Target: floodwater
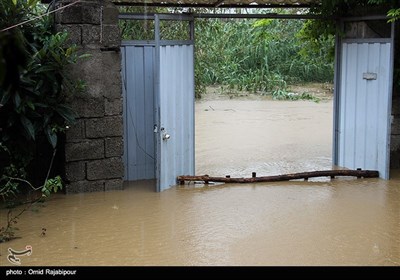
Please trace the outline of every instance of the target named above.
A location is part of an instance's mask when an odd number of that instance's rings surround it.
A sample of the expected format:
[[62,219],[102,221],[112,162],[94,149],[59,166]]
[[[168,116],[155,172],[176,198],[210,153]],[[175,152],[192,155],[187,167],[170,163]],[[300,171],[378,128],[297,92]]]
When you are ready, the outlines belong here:
[[[67,195],[55,195],[36,212],[30,211],[21,216],[18,225],[20,238],[0,245],[0,265],[9,265],[7,249],[22,250],[28,245],[32,246],[32,255],[20,257],[23,265],[123,265],[352,265],[400,265],[400,172],[392,172],[393,180],[343,178],[331,180],[326,178],[306,182],[300,181],[238,185],[193,185],[179,186],[160,193],[153,192],[153,182],[128,183],[124,191]],[[286,102],[281,101],[227,99],[223,100],[204,100],[196,104],[196,173],[220,176],[250,176],[253,171],[261,176],[291,172],[331,169],[332,117],[332,101],[316,103],[306,101]],[[6,212],[2,210],[1,222],[3,225]]]

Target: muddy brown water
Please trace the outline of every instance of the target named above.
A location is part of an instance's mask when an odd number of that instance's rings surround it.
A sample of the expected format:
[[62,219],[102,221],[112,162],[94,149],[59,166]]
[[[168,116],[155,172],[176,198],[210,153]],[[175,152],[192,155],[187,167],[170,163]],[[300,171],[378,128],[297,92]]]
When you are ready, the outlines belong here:
[[[67,195],[55,195],[36,212],[27,212],[20,218],[18,235],[22,237],[0,245],[0,265],[9,265],[7,249],[22,250],[27,245],[32,245],[32,255],[21,257],[22,265],[46,265],[211,265],[400,265],[400,172],[392,172],[392,180],[343,178],[332,180],[322,178],[307,182],[299,181],[242,185],[199,185],[179,186],[160,193],[153,192],[155,182],[147,181],[127,183],[124,191]],[[306,101],[288,102],[264,100],[236,100],[204,100],[196,103],[196,174],[248,176],[254,171],[259,175],[269,175],[290,172],[331,169],[332,119],[332,101],[316,103]],[[1,210],[1,222],[5,220],[5,211]],[[46,234],[42,236],[42,228],[46,228]]]

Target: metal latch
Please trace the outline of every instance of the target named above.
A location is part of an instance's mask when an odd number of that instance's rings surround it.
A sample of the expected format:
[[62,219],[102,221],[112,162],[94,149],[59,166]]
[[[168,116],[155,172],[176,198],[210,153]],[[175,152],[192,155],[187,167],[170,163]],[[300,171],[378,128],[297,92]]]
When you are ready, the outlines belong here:
[[363,73],[363,79],[368,80],[376,80],[377,78],[377,73],[367,72],[365,73]]
[[161,130],[162,134],[162,138],[164,141],[169,140],[171,136],[166,132],[164,127],[162,127]]

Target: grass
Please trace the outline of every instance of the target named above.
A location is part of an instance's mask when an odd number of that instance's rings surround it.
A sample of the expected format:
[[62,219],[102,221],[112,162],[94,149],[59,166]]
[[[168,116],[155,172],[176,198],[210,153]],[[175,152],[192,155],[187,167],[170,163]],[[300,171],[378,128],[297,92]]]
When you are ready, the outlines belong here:
[[298,20],[221,20],[216,19],[212,20],[197,20],[196,25],[196,69],[197,77],[196,82],[206,85],[219,85],[230,90],[242,91],[259,92],[288,99],[296,98],[307,99],[314,99],[306,94],[297,97],[285,93],[287,83],[321,82],[331,82],[333,78],[333,64],[327,50],[333,46],[333,39],[326,40],[323,44],[324,48],[313,52],[308,43],[297,36],[305,22]]

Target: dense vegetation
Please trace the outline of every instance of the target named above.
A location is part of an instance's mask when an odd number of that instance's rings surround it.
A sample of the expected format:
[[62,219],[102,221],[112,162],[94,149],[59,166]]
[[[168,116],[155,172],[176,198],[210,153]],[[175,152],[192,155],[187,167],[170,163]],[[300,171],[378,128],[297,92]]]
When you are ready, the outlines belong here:
[[238,90],[266,93],[274,93],[280,90],[285,90],[288,83],[319,82],[331,82],[333,78],[333,57],[331,52],[334,42],[334,36],[319,37],[320,48],[311,48],[312,42],[303,39],[304,20],[274,20],[270,19],[254,20],[223,20],[215,19],[196,22],[196,69],[198,73],[196,82],[206,85],[219,85]]
[[[62,187],[61,178],[52,172],[56,151],[60,144],[59,137],[65,131],[66,126],[74,122],[74,113],[66,104],[67,96],[77,89],[67,76],[64,70],[66,66],[77,61],[76,46],[66,46],[68,34],[64,33],[54,33],[51,17],[45,17],[16,26],[20,23],[31,19],[45,12],[46,8],[36,0],[1,0],[0,5],[0,176],[0,195],[9,207],[17,202],[13,200],[23,187],[41,191],[39,198],[35,197],[27,202],[17,215],[9,214],[6,223],[0,230],[0,242],[12,238],[14,233],[14,225],[19,215],[39,200]],[[39,186],[33,178],[40,179]]]

